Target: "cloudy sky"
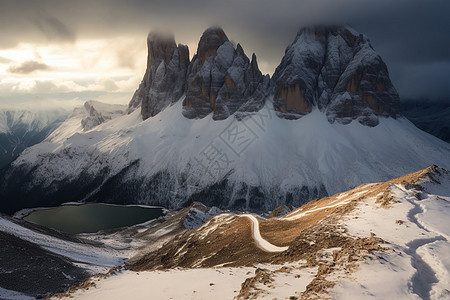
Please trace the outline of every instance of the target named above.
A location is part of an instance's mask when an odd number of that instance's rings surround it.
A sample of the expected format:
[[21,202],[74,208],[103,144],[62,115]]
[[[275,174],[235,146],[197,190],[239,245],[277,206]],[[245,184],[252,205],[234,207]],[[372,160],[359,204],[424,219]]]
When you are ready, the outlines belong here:
[[408,98],[450,99],[450,22],[448,16],[450,9],[450,1],[392,0],[282,0],[278,1],[268,0],[129,0],[125,1],[113,0],[0,0],[0,104],[43,101],[50,99],[101,99],[114,102],[128,102],[140,81],[145,70],[146,54],[146,36],[150,30],[173,31],[177,42],[189,45],[191,56],[195,53],[198,40],[204,30],[210,26],[222,26],[230,39],[241,44],[248,55],[255,52],[263,72],[271,74],[279,63],[286,47],[294,38],[299,28],[306,25],[328,23],[348,23],[358,31],[367,35],[388,66],[393,82],[403,99]]

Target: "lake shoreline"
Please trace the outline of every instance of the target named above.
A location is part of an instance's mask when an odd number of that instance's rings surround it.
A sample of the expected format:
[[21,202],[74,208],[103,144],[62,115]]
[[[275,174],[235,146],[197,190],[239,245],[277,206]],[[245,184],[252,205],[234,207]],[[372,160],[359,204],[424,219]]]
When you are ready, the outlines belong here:
[[47,210],[57,208],[63,206],[79,206],[89,204],[100,204],[109,206],[128,207],[139,207],[152,209],[153,208],[158,208],[162,209],[164,214],[167,214],[167,212],[171,211],[161,206],[156,206],[137,204],[133,204],[125,205],[108,203],[98,202],[66,202],[57,206],[45,207],[25,208],[18,211],[14,213],[11,217],[15,218],[16,219],[23,219],[31,214],[31,213],[42,210]]
[[43,207],[28,209],[24,209],[16,213],[13,217],[19,219],[70,234],[94,233],[103,230],[113,229],[132,226],[149,222],[167,214],[168,210],[163,207],[156,206],[136,205],[121,205],[105,203],[69,203],[71,202],[54,207]]

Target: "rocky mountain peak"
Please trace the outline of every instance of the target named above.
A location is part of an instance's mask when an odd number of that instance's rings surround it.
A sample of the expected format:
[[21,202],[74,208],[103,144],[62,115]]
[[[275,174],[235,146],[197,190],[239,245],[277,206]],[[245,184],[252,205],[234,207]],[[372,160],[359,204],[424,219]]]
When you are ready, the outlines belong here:
[[173,54],[173,49],[176,48],[176,45],[174,37],[172,34],[167,34],[156,32],[150,32],[147,39],[148,54],[147,67],[150,67],[153,60],[160,60],[158,61],[164,60],[166,64],[169,64]]
[[187,79],[186,97],[183,103],[183,115],[188,118],[202,118],[212,113],[215,120],[224,119],[238,111],[257,111],[263,106],[269,83],[269,78],[262,75],[256,64],[252,64],[239,43],[236,47],[228,39],[223,30],[219,28],[209,28],[203,34],[199,43],[197,53],[194,57],[189,67]]
[[173,35],[169,35],[153,32],[148,35],[147,42],[148,49],[147,68],[143,79],[130,102],[128,111],[130,112],[140,106],[143,119],[146,119],[157,114],[169,105],[177,101],[183,95],[186,78],[187,69],[189,64],[189,51],[187,46],[180,44],[176,45]]
[[234,45],[228,38],[223,29],[216,27],[208,28],[202,35],[199,41],[197,51],[190,63],[188,46],[176,45],[173,35],[150,33],[147,40],[148,48],[147,69],[142,82],[129,104],[129,112],[140,106],[143,119],[153,116],[185,95],[183,103],[183,115],[188,118],[203,118],[211,113],[216,120],[224,119],[237,112],[253,112],[261,108],[267,95],[274,94],[273,105],[279,117],[289,119],[297,119],[317,108],[323,112],[331,123],[336,122],[346,124],[356,120],[365,125],[377,126],[379,117],[397,117],[400,113],[399,97],[389,78],[387,67],[371,46],[368,38],[347,26],[313,26],[300,29],[291,45],[287,47],[284,55],[271,80],[260,72],[255,54],[249,59],[240,44]]
[[93,100],[89,100],[84,103],[84,111],[76,109],[73,114],[79,114],[84,115],[81,121],[83,131],[88,131],[97,126],[112,119],[122,115],[125,113],[125,106],[116,104],[106,104]]
[[90,102],[85,102],[84,107],[88,115],[84,118],[81,121],[82,126],[84,131],[85,131],[89,130],[102,123],[106,121],[105,120],[100,112],[98,112]]
[[286,49],[285,54],[280,64],[277,68],[273,76],[273,80],[275,84],[274,109],[279,112],[279,115],[285,118],[297,118],[310,112],[315,101],[315,94],[318,84],[318,79],[321,69],[326,46],[324,34],[322,28],[307,27],[300,30],[297,35],[293,43]]
[[298,118],[312,111],[313,107],[317,107],[325,113],[331,123],[336,122],[346,124],[354,120],[369,126],[377,126],[379,116],[396,118],[400,113],[400,106],[399,97],[390,80],[387,68],[381,58],[373,49],[366,37],[347,26],[314,26],[301,29],[298,33],[293,43],[287,47],[284,57],[274,73],[273,79],[275,86],[274,107],[280,117],[287,118]]
[[257,75],[259,71],[259,69],[256,56],[254,52],[252,55],[251,64],[252,68],[252,72],[254,76],[258,76]]
[[229,41],[228,38],[222,28],[218,27],[211,27],[206,30],[202,35],[198,44],[197,55],[200,61],[200,64],[203,64],[207,57],[215,56],[219,47],[226,42]]

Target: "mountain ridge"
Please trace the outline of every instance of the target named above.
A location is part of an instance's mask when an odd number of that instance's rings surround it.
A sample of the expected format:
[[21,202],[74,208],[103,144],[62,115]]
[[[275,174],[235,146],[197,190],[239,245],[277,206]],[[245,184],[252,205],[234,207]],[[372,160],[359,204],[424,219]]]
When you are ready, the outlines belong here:
[[61,125],[69,114],[68,109],[58,108],[34,111],[26,108],[0,108],[0,169],[4,167],[14,160],[22,151],[28,147],[43,141],[51,132]]
[[[195,227],[183,227],[190,216],[213,210],[197,203],[163,218],[160,222],[142,224],[113,233],[114,244],[129,243],[140,245],[144,240],[148,247],[126,253],[133,255],[125,263],[124,268],[111,271],[115,276],[94,276],[54,297],[89,299],[93,297],[111,298],[115,296],[140,298],[148,296],[148,287],[157,282],[153,292],[160,297],[186,298],[194,294],[196,298],[218,298],[241,299],[329,299],[369,298],[382,299],[396,297],[400,299],[420,298],[425,299],[442,299],[448,297],[449,268],[448,252],[450,248],[448,219],[450,198],[450,172],[434,165],[425,169],[384,182],[363,184],[351,190],[312,201],[281,216],[259,215],[230,211],[218,212]],[[103,232],[86,237],[99,243],[111,244],[111,236]],[[134,287],[130,293],[130,283]]]
[[405,99],[402,103],[402,113],[419,128],[445,141],[450,143],[450,104],[446,101],[443,100],[439,101],[432,101],[428,99]]
[[[164,108],[178,100],[182,94],[186,94],[183,103],[183,116],[190,118],[204,118],[212,112],[215,120],[224,119],[239,111],[246,112],[258,111],[262,108],[264,96],[275,93],[274,108],[280,118],[295,119],[311,112],[313,105],[326,113],[331,124],[336,121],[346,124],[355,119],[367,126],[376,126],[380,116],[395,118],[400,115],[400,103],[398,94],[389,78],[387,67],[381,58],[373,49],[368,38],[348,26],[311,26],[298,31],[294,41],[286,48],[284,57],[271,78],[267,75],[263,76],[258,67],[256,56],[253,52],[250,62],[239,43],[235,46],[230,42],[223,29],[216,27],[208,28],[201,36],[195,56],[189,62],[187,46],[181,44],[177,47],[173,36],[164,36],[150,33],[148,40],[149,51],[146,71],[142,82],[129,104],[131,110],[140,106],[144,119],[157,114]],[[168,86],[175,91],[175,96],[168,102],[160,97],[167,97]],[[150,80],[157,71],[160,78],[171,78],[170,82],[164,79],[157,81]],[[173,54],[175,60],[184,57],[183,62],[172,63]],[[154,111],[149,115],[148,110]]]

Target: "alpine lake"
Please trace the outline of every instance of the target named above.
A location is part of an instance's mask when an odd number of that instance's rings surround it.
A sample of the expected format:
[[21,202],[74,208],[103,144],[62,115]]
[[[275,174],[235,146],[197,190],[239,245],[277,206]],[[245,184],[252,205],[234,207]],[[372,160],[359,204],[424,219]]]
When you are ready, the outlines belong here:
[[85,203],[87,204],[63,205],[52,208],[38,209],[23,217],[24,220],[43,226],[71,234],[86,233],[92,233],[100,230],[104,230],[130,226],[146,222],[164,215],[164,209],[160,207],[134,206],[116,205],[97,203]]

